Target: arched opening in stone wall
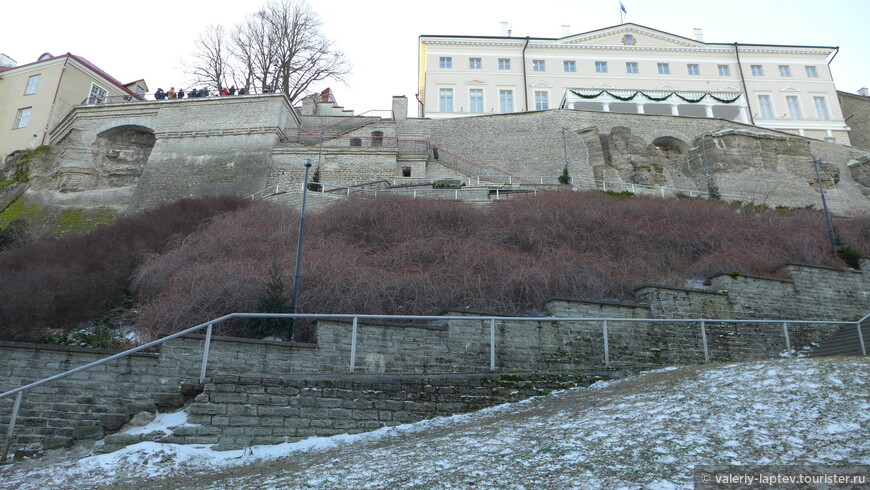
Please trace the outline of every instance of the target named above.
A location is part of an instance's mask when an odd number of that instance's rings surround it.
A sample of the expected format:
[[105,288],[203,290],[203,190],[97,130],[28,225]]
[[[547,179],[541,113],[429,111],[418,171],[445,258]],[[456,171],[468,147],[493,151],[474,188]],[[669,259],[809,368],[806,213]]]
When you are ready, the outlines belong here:
[[141,174],[156,141],[153,130],[144,126],[127,125],[111,128],[99,133],[90,147],[93,157],[93,164],[77,171],[64,173],[57,184],[60,192],[73,192],[122,187],[134,185]]
[[688,144],[677,138],[670,136],[663,136],[656,139],[651,143],[664,153],[668,159],[686,154],[689,148]]
[[370,144],[374,147],[376,146],[378,147],[383,146],[383,142],[384,132],[382,131],[372,131],[371,135],[372,137],[372,144]]

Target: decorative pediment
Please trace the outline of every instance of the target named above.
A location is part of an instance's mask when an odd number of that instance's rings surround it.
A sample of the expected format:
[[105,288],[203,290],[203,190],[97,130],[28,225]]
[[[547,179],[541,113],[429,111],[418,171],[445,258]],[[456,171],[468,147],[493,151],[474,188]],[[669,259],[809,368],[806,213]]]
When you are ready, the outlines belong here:
[[678,89],[674,86],[670,84],[665,84],[657,87],[655,88],[658,90],[664,90],[673,91]]
[[737,88],[729,85],[727,86],[725,86],[718,89],[718,91],[722,92],[739,91],[737,92],[741,91]]
[[593,86],[594,88],[603,89],[611,89],[615,88],[615,86],[607,83],[601,83]]
[[680,36],[634,24],[629,23],[598,30],[574,35],[560,39],[560,43],[568,45],[588,45],[605,46],[609,45],[618,46],[693,47],[705,46],[705,43]]
[[531,87],[542,88],[549,88],[553,87],[553,85],[544,81],[537,81],[528,85]]
[[470,79],[465,82],[466,85],[486,85],[486,81],[479,79]]
[[780,90],[783,92],[800,92],[800,89],[797,88],[792,86],[787,86],[783,88]]

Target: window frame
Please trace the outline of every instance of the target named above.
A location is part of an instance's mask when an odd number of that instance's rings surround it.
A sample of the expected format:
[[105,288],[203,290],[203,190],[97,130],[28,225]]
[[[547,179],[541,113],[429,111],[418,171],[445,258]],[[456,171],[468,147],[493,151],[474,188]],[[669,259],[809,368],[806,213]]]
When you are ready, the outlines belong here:
[[482,58],[478,57],[470,57],[469,60],[469,69],[482,69]]
[[638,74],[639,72],[639,67],[638,62],[626,62],[626,73],[631,74]]
[[688,63],[687,66],[687,71],[688,75],[695,76],[700,76],[700,65],[696,63]]
[[28,80],[25,88],[24,95],[33,95],[37,93],[39,83],[41,79],[41,74],[36,74],[28,77]]
[[595,72],[598,73],[608,73],[608,70],[607,61],[596,61],[595,64]]
[[[797,95],[785,95],[787,111],[789,119],[795,120],[799,120],[804,119],[800,99]],[[794,101],[794,105],[790,102]]]
[[750,65],[750,71],[753,77],[754,76],[764,76],[764,74],[763,65]]
[[[823,95],[814,95],[812,97],[817,119],[826,121],[831,120],[831,113],[827,101],[827,97]],[[821,101],[821,106],[825,114],[820,113],[819,108],[819,101]]]
[[451,69],[452,67],[452,57],[439,57],[439,68],[444,69]]
[[731,76],[730,67],[730,65],[726,64],[718,64],[717,67],[719,75],[720,76]]
[[[514,100],[514,89],[499,89],[499,105],[500,113],[504,114],[509,113],[515,113]],[[510,107],[506,110],[505,101],[506,100],[510,103]],[[503,95],[510,95],[507,99]]]
[[576,62],[571,60],[564,60],[563,63],[563,71],[566,72],[576,72]]
[[658,74],[668,75],[671,74],[669,63],[657,63],[657,70]]
[[[440,112],[445,113],[453,113],[455,105],[455,90],[451,87],[439,87],[439,103],[438,107]],[[445,100],[449,102],[449,107],[445,104]],[[448,91],[449,95],[445,95]]]
[[[105,102],[108,95],[108,90],[100,86],[95,83],[92,83],[90,88],[89,93],[87,100],[87,104],[101,104]],[[99,96],[95,96],[95,89],[100,91],[103,93]]]
[[[757,94],[757,98],[759,106],[759,110],[761,119],[775,119],[775,111],[772,98],[770,94]],[[764,97],[765,102],[761,101]]]
[[[475,114],[481,114],[485,112],[485,90],[481,88],[475,87],[470,87],[468,92],[469,102],[469,112]],[[476,112],[474,102],[475,100],[479,100],[480,110]],[[474,93],[479,93],[481,97],[473,97]]]
[[25,128],[29,125],[29,121],[32,115],[32,106],[20,108],[16,111],[16,114],[12,129],[20,129]]
[[533,71],[538,72],[542,72],[546,71],[546,69],[545,60],[532,60],[533,66]]
[[498,61],[499,66],[499,70],[511,70],[511,59],[509,58],[499,58]]
[[778,65],[778,69],[780,77],[792,77],[791,71],[790,69],[790,65]]
[[819,77],[817,67],[812,65],[809,65],[805,66],[805,71],[808,78],[817,78]]
[[[534,92],[535,110],[541,111],[542,110],[549,110],[550,106],[549,105],[549,91],[543,90],[535,90]],[[543,104],[540,104],[539,95],[543,95]]]

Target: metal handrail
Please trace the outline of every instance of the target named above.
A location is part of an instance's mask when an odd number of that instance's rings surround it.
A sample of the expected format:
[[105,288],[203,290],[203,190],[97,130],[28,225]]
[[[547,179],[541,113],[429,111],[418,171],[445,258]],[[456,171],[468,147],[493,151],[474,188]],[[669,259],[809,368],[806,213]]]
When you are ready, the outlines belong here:
[[353,320],[351,355],[349,372],[353,373],[355,369],[358,320],[365,319],[459,321],[490,321],[490,370],[496,370],[495,321],[550,322],[601,322],[603,327],[604,355],[604,363],[606,367],[610,366],[607,322],[628,323],[700,323],[705,360],[709,363],[709,358],[705,328],[706,323],[761,324],[782,324],[785,337],[785,344],[790,352],[791,347],[788,335],[788,325],[799,324],[828,325],[857,325],[862,352],[866,357],[866,348],[861,331],[862,322],[867,321],[870,315],[866,315],[860,321],[763,320],[713,319],[709,318],[693,319],[653,319],[606,317],[595,318],[585,317],[552,317],[468,316],[347,314],[256,313],[231,313],[165,337],[44,379],[0,394],[0,399],[16,395],[12,413],[0,462],[6,461],[17,417],[24,392],[45,384],[104,364],[156,346],[168,341],[206,328],[199,382],[204,384],[213,328],[215,324],[235,318],[269,318],[292,319],[300,318],[323,319],[349,319]]
[[[701,196],[706,196],[709,192],[703,191],[663,186],[657,186],[645,184],[628,183],[624,182],[583,177],[576,177],[570,176],[569,185],[574,185],[578,182],[585,182],[595,184],[601,184],[602,190],[607,191],[609,186],[612,188],[630,188],[632,193],[637,189],[647,189],[662,192],[666,191],[687,193],[690,197]],[[559,175],[543,176],[511,176],[520,180],[520,178],[525,179],[525,183],[542,185],[546,185],[550,182],[558,183]],[[481,180],[492,180],[496,178],[503,177],[502,175],[479,175],[476,179],[478,185]],[[721,197],[726,197],[744,199],[749,199],[745,196],[734,194],[720,194]],[[513,180],[509,178],[506,184],[513,184]]]

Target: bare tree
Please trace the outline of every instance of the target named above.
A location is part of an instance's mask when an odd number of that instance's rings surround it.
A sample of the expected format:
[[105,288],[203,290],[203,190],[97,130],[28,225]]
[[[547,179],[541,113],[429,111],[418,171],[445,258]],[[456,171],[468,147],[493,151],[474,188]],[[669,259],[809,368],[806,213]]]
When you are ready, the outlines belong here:
[[223,87],[227,77],[231,71],[229,57],[229,42],[224,27],[220,25],[210,25],[199,36],[196,42],[197,50],[192,56],[194,61],[189,65],[189,72],[194,78],[195,84],[205,84],[220,91]]
[[[250,92],[254,85],[260,92],[281,91],[293,101],[306,92],[312,83],[328,79],[343,81],[345,76],[350,73],[350,66],[343,53],[320,32],[321,22],[316,13],[305,0],[269,0],[262,8],[237,25],[230,35],[228,43],[225,36],[208,31],[200,39],[204,45],[195,56],[196,66],[193,72],[199,79],[208,80],[219,89],[224,86],[228,76],[238,85]],[[212,75],[218,73],[216,60],[224,60],[219,77],[205,78],[202,73]],[[222,58],[218,53],[226,53],[227,44],[231,46],[231,55]]]

